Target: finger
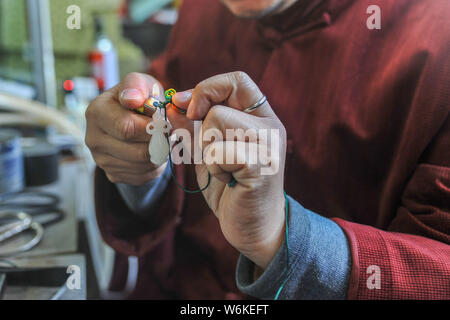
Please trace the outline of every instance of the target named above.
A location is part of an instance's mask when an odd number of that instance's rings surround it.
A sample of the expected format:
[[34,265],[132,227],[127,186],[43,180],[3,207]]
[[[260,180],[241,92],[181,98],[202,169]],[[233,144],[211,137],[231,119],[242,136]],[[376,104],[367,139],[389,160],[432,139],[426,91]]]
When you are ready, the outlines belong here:
[[[271,118],[261,118],[224,106],[215,106],[211,108],[203,122],[201,130],[200,141],[194,141],[194,126],[193,122],[184,116],[172,110],[168,110],[168,115],[172,123],[175,128],[183,128],[188,129],[191,139],[191,145],[184,142],[185,150],[191,150],[192,146],[204,149],[207,145],[213,141],[218,141],[229,140],[260,143],[268,143],[268,135],[273,133],[267,128],[278,128],[279,122]],[[257,129],[267,129],[264,134]],[[194,153],[190,151],[191,156]]]
[[[187,118],[184,114],[180,112],[180,109],[187,109],[191,99],[192,95],[192,90],[187,90],[189,91],[180,92],[174,95],[172,99],[173,103],[168,105],[167,110],[167,115],[173,128],[178,134],[177,139],[183,138],[182,145],[183,143],[183,149],[187,151],[190,155],[194,155],[193,148],[195,142],[194,139],[194,121]],[[181,128],[187,130],[188,134],[186,135],[180,135]],[[188,141],[184,140],[184,138],[188,138]],[[176,107],[173,105],[175,103]]]
[[96,144],[91,142],[91,150],[95,150],[97,152],[105,153],[115,158],[126,161],[134,163],[143,163],[150,162],[150,157],[148,147],[148,143],[130,142],[125,142],[108,135],[103,135],[101,143]]
[[115,138],[123,141],[138,142],[148,142],[150,138],[146,131],[146,126],[150,120],[149,118],[126,109],[122,108],[119,103],[114,101],[107,94],[106,96],[102,95],[97,98],[95,109],[96,110],[85,116],[87,117],[94,117],[94,122],[105,132]]
[[184,110],[188,110],[187,109],[192,98],[192,96],[193,90],[186,90],[188,91],[179,92],[175,94],[172,98],[172,102],[180,109]]
[[164,100],[164,92],[163,88],[159,82],[151,76],[144,74],[135,72],[129,74],[124,78],[119,86],[119,100],[122,106],[131,109],[136,109],[142,107],[148,97],[155,95],[158,100]]
[[178,111],[175,107],[170,104],[169,104],[167,110],[166,108],[167,116],[174,129],[178,129],[182,128],[187,129],[192,135],[193,133],[194,125],[193,127],[194,122]]
[[277,126],[277,123],[271,118],[264,118],[256,117],[228,107],[218,105],[211,108],[203,122],[202,131],[203,148],[213,140],[216,141],[221,141],[225,140],[232,141],[239,141],[257,143],[268,143],[268,137]]
[[153,171],[157,169],[154,165],[149,162],[132,162],[123,160],[115,157],[103,152],[97,152],[94,156],[94,160],[98,166],[106,171],[110,171],[126,173],[141,174],[147,173]]
[[[215,76],[203,81],[196,86],[193,92],[191,101],[187,111],[187,117],[193,120],[199,120],[204,118],[212,106],[221,104],[241,111],[251,106],[260,100],[264,96],[257,86],[248,75],[242,72],[231,73]],[[267,102],[258,108],[252,111],[252,115],[263,117],[275,115]]]
[[204,162],[208,171],[213,177],[225,183],[229,183],[234,177],[241,185],[252,188],[256,187],[256,184],[261,183],[261,170],[265,165],[258,159],[258,145],[253,143],[247,143],[239,141],[223,141],[219,142],[214,142],[208,145],[204,153]]
[[180,128],[184,128],[190,131],[191,134],[193,134],[193,122],[184,115],[180,110],[187,110],[192,97],[192,89],[187,91],[181,92],[175,94],[172,99],[172,104],[167,105],[167,114],[170,121],[174,129]]
[[[204,198],[207,199],[208,205],[210,205],[212,210],[215,214],[218,212],[218,207],[212,207],[214,204],[218,205],[221,203],[220,199],[222,196],[225,188],[227,187],[225,182],[218,181],[214,181],[214,183],[211,183],[208,188],[203,191]],[[199,165],[195,166],[196,177],[197,175],[198,186],[206,186],[209,178],[214,179],[216,178],[210,177],[206,165],[203,164]]]

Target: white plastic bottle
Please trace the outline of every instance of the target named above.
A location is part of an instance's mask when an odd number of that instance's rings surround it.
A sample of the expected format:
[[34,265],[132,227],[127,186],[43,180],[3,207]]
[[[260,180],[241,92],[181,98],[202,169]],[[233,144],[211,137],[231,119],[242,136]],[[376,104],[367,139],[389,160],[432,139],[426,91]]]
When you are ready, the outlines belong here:
[[118,58],[117,53],[112,42],[105,34],[103,28],[103,24],[100,17],[96,16],[95,20],[96,40],[94,49],[91,53],[90,60],[93,77],[97,80],[99,89],[102,91],[107,90],[119,83],[120,79]]

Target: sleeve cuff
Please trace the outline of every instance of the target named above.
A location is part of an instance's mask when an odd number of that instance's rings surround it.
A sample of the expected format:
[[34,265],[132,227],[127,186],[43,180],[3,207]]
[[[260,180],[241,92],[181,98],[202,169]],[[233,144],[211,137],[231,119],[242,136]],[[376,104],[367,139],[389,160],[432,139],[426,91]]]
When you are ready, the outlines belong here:
[[142,186],[135,186],[119,183],[115,184],[119,192],[129,209],[136,214],[145,217],[155,208],[158,201],[162,197],[171,177],[169,165],[167,165],[163,173],[157,179],[153,180]]
[[279,299],[345,299],[347,290],[351,267],[350,249],[345,234],[337,224],[310,211],[305,209],[296,201],[289,197],[289,252],[290,264],[286,274],[286,242],[282,245],[263,274],[255,282],[253,277],[254,263],[241,254],[239,258],[236,271],[236,282],[239,289],[246,294],[260,299],[273,299],[287,276],[287,280],[280,295]]

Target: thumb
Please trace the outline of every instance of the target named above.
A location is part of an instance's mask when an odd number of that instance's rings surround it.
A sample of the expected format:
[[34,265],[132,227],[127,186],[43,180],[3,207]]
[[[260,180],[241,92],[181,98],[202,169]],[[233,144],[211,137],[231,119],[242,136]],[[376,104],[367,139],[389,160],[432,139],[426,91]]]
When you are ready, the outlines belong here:
[[[234,72],[230,73],[217,75],[207,79],[198,84],[193,91],[192,98],[187,111],[187,117],[193,120],[199,120],[205,118],[210,108],[216,105],[224,105],[241,111],[253,105],[263,98],[264,96],[256,84],[248,75],[243,72]],[[252,116],[265,117],[272,117],[275,115],[267,102],[252,112]]]
[[157,99],[162,99],[163,95],[163,89],[160,83],[154,78],[148,75],[134,72],[129,74],[124,78],[119,86],[119,100],[122,106],[129,109],[136,109],[142,107],[148,97],[154,93],[154,87],[156,84],[155,90],[157,93]]
[[174,95],[172,100],[176,107],[183,110],[187,110],[187,109],[192,98],[192,94],[193,90],[186,90],[188,91],[179,92]]

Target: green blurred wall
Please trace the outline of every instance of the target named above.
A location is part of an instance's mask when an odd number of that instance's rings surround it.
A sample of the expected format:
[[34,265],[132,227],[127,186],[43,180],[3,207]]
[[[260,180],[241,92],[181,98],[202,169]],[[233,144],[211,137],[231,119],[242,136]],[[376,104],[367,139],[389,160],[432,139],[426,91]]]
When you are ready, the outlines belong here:
[[[126,73],[133,71],[142,71],[144,58],[141,50],[128,40],[122,37],[121,24],[117,13],[121,0],[50,0],[51,21],[53,40],[53,46],[55,54],[55,70],[57,78],[59,105],[63,99],[61,89],[63,80],[77,76],[88,76],[90,71],[87,56],[94,43],[95,32],[94,27],[94,15],[101,15],[105,28],[105,32],[114,44],[119,55],[120,69],[122,78]],[[30,54],[28,43],[28,28],[26,4],[26,0],[0,0],[0,77],[19,80],[30,83],[32,82]],[[78,5],[81,10],[81,30],[71,30],[66,27],[66,21],[69,16],[66,12],[67,7],[71,5]]]

